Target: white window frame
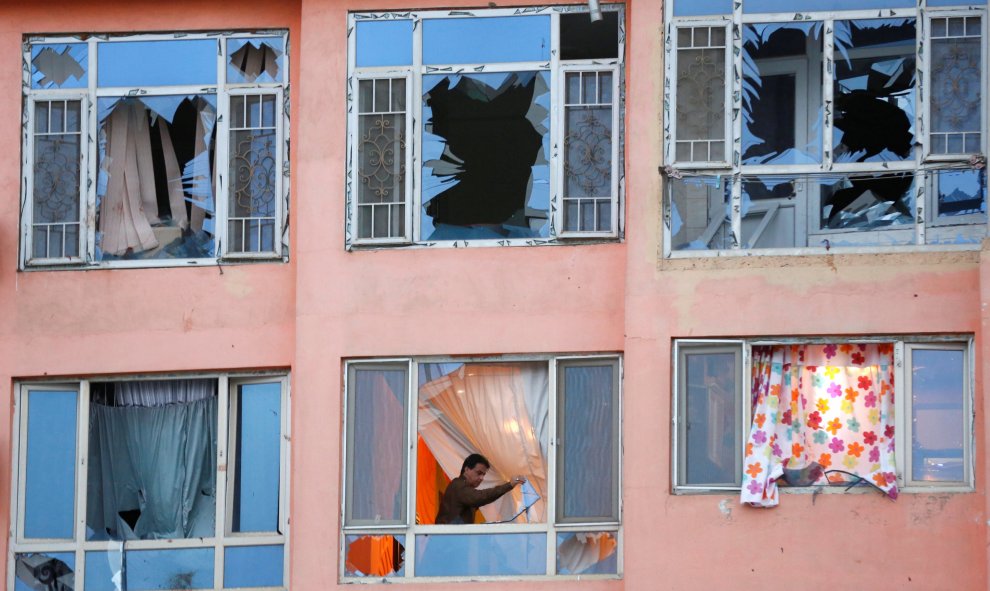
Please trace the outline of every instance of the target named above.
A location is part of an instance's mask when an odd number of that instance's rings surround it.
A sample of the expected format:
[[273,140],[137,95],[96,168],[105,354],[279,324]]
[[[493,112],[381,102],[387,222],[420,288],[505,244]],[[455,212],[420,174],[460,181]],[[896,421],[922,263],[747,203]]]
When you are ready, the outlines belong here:
[[[87,551],[124,552],[134,550],[161,550],[191,548],[212,548],[214,552],[213,589],[224,589],[224,549],[232,547],[283,545],[283,585],[278,587],[257,587],[258,591],[283,591],[289,588],[289,471],[291,433],[289,376],[285,373],[237,373],[172,375],[148,375],[124,378],[112,376],[66,381],[21,381],[15,385],[11,475],[12,483],[11,511],[12,523],[8,537],[7,588],[13,590],[15,583],[15,557],[22,553],[75,553],[74,579],[77,590],[84,591],[86,556]],[[90,384],[94,382],[128,382],[168,379],[197,379],[216,379],[217,387],[216,530],[219,534],[213,537],[151,540],[105,541],[86,541],[86,526],[89,428]],[[75,474],[74,540],[25,539],[23,535],[25,490],[27,415],[25,403],[28,392],[69,390],[78,392]],[[229,431],[230,405],[239,386],[259,383],[279,383],[281,390],[280,480],[279,484],[278,533],[259,532],[231,533],[228,525],[229,513],[232,507],[232,477],[228,483],[227,475],[231,457],[230,443],[235,433]]]
[[[990,102],[982,92],[980,154],[930,154],[929,127],[931,97],[930,36],[932,18],[980,16],[981,52],[981,90],[986,88],[988,77],[988,9],[974,6],[934,7],[929,10],[924,0],[916,8],[870,9],[827,12],[743,13],[742,2],[734,3],[732,14],[674,17],[672,2],[665,5],[665,65],[664,106],[665,169],[663,254],[665,258],[687,258],[764,255],[822,255],[836,248],[849,253],[875,253],[896,251],[971,250],[979,248],[980,240],[990,230],[990,216],[981,213],[949,221],[937,220],[929,197],[934,191],[938,170],[971,170],[984,159],[990,143],[987,139]],[[733,56],[726,70],[726,120],[734,119],[724,162],[680,162],[676,160],[676,38],[678,29],[731,24],[731,31],[739,32],[745,24],[821,21],[823,26],[822,101],[825,106],[822,134],[822,164],[802,165],[741,165],[742,65],[743,42],[741,33],[727,36],[727,55]],[[915,18],[916,27],[916,70],[914,131],[916,143],[913,157],[903,161],[858,163],[835,163],[832,158],[832,123],[834,45],[832,32],[837,20],[870,20],[877,19]],[[869,230],[845,229],[816,229],[820,212],[819,195],[807,195],[795,208],[804,209],[807,226],[796,225],[796,247],[752,249],[742,238],[743,201],[741,183],[753,177],[774,175],[799,178],[806,175],[812,182],[822,173],[828,178],[850,173],[885,173],[900,171],[915,174],[913,222]],[[674,249],[672,243],[673,208],[669,187],[676,179],[690,176],[725,177],[731,188],[727,229],[732,232],[725,249]],[[852,238],[859,246],[835,246],[832,241]],[[938,226],[956,226],[951,230],[930,232]],[[964,238],[953,244],[955,235]],[[970,226],[961,232],[959,226]]]
[[[624,140],[625,7],[619,3],[601,6],[603,11],[619,13],[617,59],[559,60],[559,25],[561,13],[587,12],[587,6],[546,6],[527,8],[491,8],[472,10],[438,10],[348,14],[347,146],[348,160],[345,193],[345,246],[347,250],[386,247],[452,248],[470,246],[528,246],[582,242],[613,241],[622,237],[624,225]],[[550,150],[547,156],[550,172],[549,236],[541,238],[476,239],[440,240],[422,238],[420,227],[422,204],[422,76],[445,72],[466,72],[475,73],[548,71],[550,80]],[[612,130],[611,223],[608,231],[563,231],[563,135],[564,99],[563,74],[568,71],[607,71],[613,74]],[[402,235],[383,238],[359,238],[357,149],[358,109],[357,103],[358,81],[369,78],[406,78],[407,95],[406,110],[406,228]],[[447,19],[499,17],[546,14],[551,18],[551,48],[549,60],[540,62],[428,65],[422,64],[422,32],[424,19]],[[412,43],[412,66],[356,67],[356,23],[383,19],[411,20],[413,24]]]
[[[22,121],[22,176],[19,269],[184,267],[246,261],[288,261],[289,131],[288,117],[290,57],[288,31],[282,29],[232,32],[108,35],[35,36],[24,39],[22,50],[22,93],[24,101],[24,117]],[[214,257],[96,261],[96,238],[98,159],[98,99],[136,95],[183,95],[212,95],[216,97],[217,113],[213,179],[215,212]],[[35,258],[32,248],[34,102],[66,98],[83,100],[80,195],[80,248],[78,257],[54,258]],[[232,252],[228,246],[229,158],[229,98],[235,95],[274,94],[276,98],[276,143],[277,147],[276,204],[273,250],[261,252]],[[209,86],[185,86],[97,87],[97,51],[100,44],[119,42],[179,40],[211,39],[217,41],[217,84]],[[280,36],[284,46],[282,82],[228,83],[226,79],[228,62],[227,40]],[[87,43],[87,88],[32,89],[32,47],[36,45]]]
[[[391,575],[385,578],[385,582],[424,582],[460,580],[485,581],[566,579],[573,580],[621,578],[623,572],[622,479],[622,404],[623,362],[621,354],[604,354],[572,355],[505,355],[494,357],[465,357],[435,356],[367,359],[346,361],[344,369],[344,426],[342,440],[344,464],[342,474],[340,507],[341,525],[338,562],[341,583],[382,583],[382,577],[358,577],[344,575],[348,535],[393,535],[405,547],[404,576]],[[416,444],[419,389],[418,368],[421,363],[509,363],[513,362],[546,362],[548,371],[548,427],[546,521],[542,523],[510,523],[488,524],[420,525],[415,523],[416,503],[415,477],[417,466]],[[607,363],[613,366],[614,438],[615,452],[618,458],[613,502],[618,520],[594,521],[561,520],[555,512],[560,493],[556,485],[560,450],[558,423],[558,408],[561,392],[558,373],[566,366],[603,365]],[[352,492],[348,481],[350,452],[353,434],[347,422],[352,396],[350,383],[353,371],[358,368],[401,369],[407,371],[405,457],[405,517],[397,523],[347,525],[348,497]],[[546,573],[541,575],[456,576],[415,576],[416,537],[426,534],[507,534],[512,533],[546,533]],[[578,532],[609,532],[616,536],[617,574],[584,574],[566,575],[556,574],[557,534]]]
[[[749,387],[752,382],[752,346],[799,344],[853,344],[886,343],[894,346],[895,453],[897,484],[900,492],[913,493],[953,492],[965,493],[974,491],[974,456],[975,442],[973,435],[975,417],[973,396],[975,377],[973,372],[975,349],[973,336],[968,335],[919,336],[900,335],[896,336],[875,336],[856,338],[797,337],[734,339],[674,339],[672,349],[672,410],[671,481],[674,494],[737,492],[741,490],[741,472],[744,459],[742,452],[749,434],[752,412]],[[740,441],[737,476],[740,484],[733,486],[711,485],[689,485],[682,482],[681,474],[685,443],[681,435],[681,428],[685,420],[681,393],[685,370],[680,363],[685,351],[708,352],[724,352],[734,347],[739,353],[742,364],[742,371],[739,395],[743,405],[741,422],[738,426]],[[962,351],[964,362],[963,446],[964,482],[924,482],[911,478],[911,435],[909,426],[912,409],[910,399],[910,359],[905,353],[917,349],[928,349]],[[797,494],[812,490],[816,492],[839,493],[846,489],[819,486],[789,487],[779,489],[784,492]]]

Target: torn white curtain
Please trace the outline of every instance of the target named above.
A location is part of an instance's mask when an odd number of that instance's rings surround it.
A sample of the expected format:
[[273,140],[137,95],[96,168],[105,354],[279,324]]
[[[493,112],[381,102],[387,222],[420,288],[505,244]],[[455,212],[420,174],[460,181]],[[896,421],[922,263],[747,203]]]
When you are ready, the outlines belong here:
[[217,401],[215,380],[185,380],[124,383],[116,385],[115,403],[132,406],[115,406],[91,403],[87,516],[88,535],[93,539],[165,539],[213,536],[215,527],[216,451],[217,447]]
[[[548,377],[546,365],[538,363],[499,364],[466,364],[421,386],[419,393],[419,433],[449,478],[459,475],[464,458],[472,453],[481,453],[492,463],[491,471],[479,488],[488,488],[519,474],[525,475],[540,498],[529,511],[519,517],[518,522],[545,522],[547,432],[548,426]],[[524,499],[522,488],[516,488],[495,502],[480,509],[489,522],[510,519],[534,499]]]

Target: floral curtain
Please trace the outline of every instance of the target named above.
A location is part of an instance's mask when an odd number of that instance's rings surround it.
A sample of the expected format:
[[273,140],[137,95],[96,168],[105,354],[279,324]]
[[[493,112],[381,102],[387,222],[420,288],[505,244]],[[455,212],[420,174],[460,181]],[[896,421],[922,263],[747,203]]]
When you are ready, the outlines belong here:
[[746,447],[741,502],[768,508],[778,504],[778,479],[799,486],[833,483],[837,476],[826,473],[832,470],[841,470],[867,480],[893,498],[897,496],[894,454],[893,345],[883,344],[787,345],[752,347],[752,423]]

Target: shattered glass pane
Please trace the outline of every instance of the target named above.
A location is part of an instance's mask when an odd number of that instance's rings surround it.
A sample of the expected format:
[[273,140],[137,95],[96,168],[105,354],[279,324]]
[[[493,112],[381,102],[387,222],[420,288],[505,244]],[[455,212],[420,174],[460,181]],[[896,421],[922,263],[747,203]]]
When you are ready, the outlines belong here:
[[405,576],[405,548],[401,541],[404,536],[384,535],[345,535],[345,576],[358,577],[380,577]]
[[234,468],[233,473],[234,483],[230,529],[234,532],[279,532],[279,503],[281,420],[281,384],[276,382],[239,385],[236,400],[236,452],[233,456]]
[[668,183],[670,195],[670,222],[671,242],[673,250],[689,250],[726,249],[731,247],[731,225],[729,219],[730,186],[728,182],[723,183],[721,178],[712,176],[678,179],[670,179]]
[[773,23],[745,25],[743,34],[742,131],[742,164],[812,164],[821,162],[822,96],[821,73],[823,26],[821,22],[804,22],[799,24]]
[[97,50],[99,65],[97,77],[99,87],[122,87],[188,85],[217,85],[217,41],[212,39],[186,39],[182,40],[99,42]]
[[360,21],[356,23],[356,42],[355,63],[356,67],[393,66],[404,66],[412,64],[412,48],[413,20],[397,20],[386,20]]
[[930,152],[936,154],[980,153],[981,149],[981,115],[982,95],[980,83],[982,66],[981,49],[981,17],[932,18],[931,61],[931,111]]
[[906,160],[914,157],[916,94],[915,90],[916,38],[915,18],[836,21],[834,30],[835,60],[833,149],[835,163]]
[[230,188],[228,210],[228,251],[233,252],[272,252],[275,248],[277,220],[276,209],[279,197],[277,180],[280,173],[278,154],[276,95],[257,94],[253,95],[234,95],[230,97],[231,122],[230,127],[229,150],[230,166],[229,170]]
[[820,229],[843,229],[868,230],[913,223],[914,195],[914,173],[879,173],[845,177],[831,182],[822,182],[821,191]]
[[182,589],[214,589],[214,549],[210,547],[181,549],[126,551],[124,555],[124,584],[119,587],[114,586],[112,577],[108,580],[102,577],[94,581],[95,585],[91,586],[89,573],[90,555],[98,555],[103,553],[87,552],[87,591],[115,591],[119,589],[129,591],[160,591]]
[[416,535],[416,576],[477,576],[500,575],[541,575],[546,573],[546,533],[492,534],[474,534]]
[[676,160],[682,162],[724,161],[728,157],[725,153],[725,78],[726,32],[724,27],[677,28]]
[[357,150],[358,238],[386,238],[406,236],[406,104],[406,80],[402,78],[358,80],[358,143]]
[[228,39],[227,44],[228,63],[226,77],[228,83],[263,82],[270,83],[283,81],[284,67],[284,42],[282,37],[257,37],[246,39]]
[[528,16],[451,18],[445,19],[423,19],[423,63],[428,65],[451,64],[481,64],[505,62],[539,61],[544,62],[550,60],[550,15],[532,15]]
[[32,258],[52,258],[75,257],[79,255],[80,211],[81,103],[77,100],[54,100],[34,102],[34,149],[32,218]]
[[347,425],[352,426],[347,451],[348,482],[346,520],[348,524],[363,523],[402,523],[405,513],[406,443],[406,404],[407,372],[403,369],[357,368],[352,369]]
[[267,546],[232,546],[224,549],[224,588],[282,587],[284,582],[284,548],[281,544]]
[[27,417],[26,455],[23,534],[25,538],[74,539],[74,487],[65,483],[74,483],[76,460],[77,391],[65,391],[29,390],[26,397]]
[[214,185],[216,95],[205,94],[184,96],[151,96],[99,99],[96,260],[106,260],[211,258],[215,256]]
[[423,76],[423,172],[421,238],[425,240],[544,238],[549,236],[550,216],[549,162],[550,118],[549,72],[540,71],[479,74]]
[[937,176],[937,218],[947,218],[970,214],[986,214],[986,170],[962,170],[960,171],[938,171]]
[[45,552],[43,553],[34,553],[16,554],[14,564],[15,572],[14,591],[73,591],[75,586],[74,576],[75,566],[75,552]]
[[603,12],[601,21],[592,21],[588,12],[571,12],[561,14],[559,18],[560,36],[560,52],[562,60],[595,59],[618,58],[618,12]]
[[563,368],[561,378],[563,390],[559,403],[561,417],[558,432],[559,459],[558,506],[558,519],[570,521],[618,521],[616,442],[615,424],[617,411],[613,389],[615,368],[611,363],[602,365],[568,366]]
[[556,551],[557,569],[558,574],[564,575],[573,574],[617,574],[617,535],[613,532],[575,532],[557,534],[557,547]]
[[681,363],[685,372],[683,389],[686,438],[679,478],[682,483],[688,485],[739,485],[739,463],[741,455],[739,441],[739,426],[741,419],[740,393],[744,390],[738,381],[741,374],[737,352],[705,352],[688,350],[683,356]]
[[607,232],[611,230],[612,176],[612,116],[613,112],[612,97],[613,74],[609,72],[567,72],[566,77],[568,90],[565,107],[564,156],[564,230],[580,232]]
[[741,228],[742,232],[743,248],[778,248],[804,246],[805,242],[803,216],[804,207],[808,194],[807,189],[809,185],[817,188],[817,184],[811,182],[805,177],[766,177],[743,180],[742,188]]
[[964,425],[965,370],[964,351],[914,348],[911,352],[912,435],[911,454],[913,479],[934,482],[964,482],[966,476],[964,445],[965,430]]
[[61,88],[86,88],[88,84],[88,45],[84,43],[33,45],[31,49],[32,80],[31,84],[32,88],[40,89]]

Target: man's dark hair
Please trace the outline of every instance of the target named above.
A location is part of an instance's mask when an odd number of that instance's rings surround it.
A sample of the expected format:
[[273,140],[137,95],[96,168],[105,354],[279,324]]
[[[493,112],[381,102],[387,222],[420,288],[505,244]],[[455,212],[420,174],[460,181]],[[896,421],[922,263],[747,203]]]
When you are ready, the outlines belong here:
[[491,469],[491,465],[487,458],[480,454],[473,453],[466,457],[462,465],[460,475],[463,475],[465,470],[474,468],[479,464],[483,464],[486,468]]

